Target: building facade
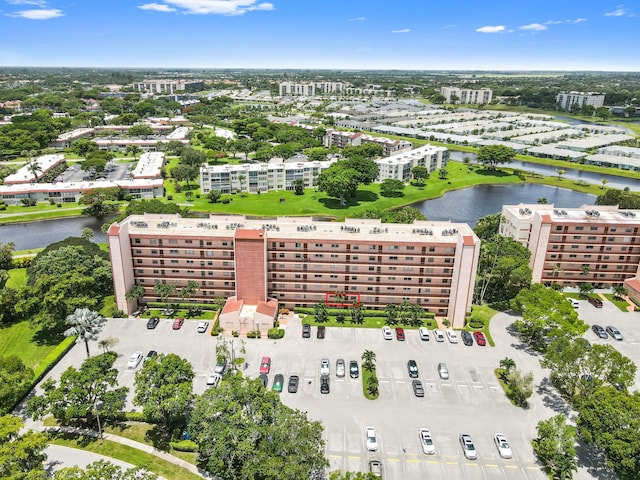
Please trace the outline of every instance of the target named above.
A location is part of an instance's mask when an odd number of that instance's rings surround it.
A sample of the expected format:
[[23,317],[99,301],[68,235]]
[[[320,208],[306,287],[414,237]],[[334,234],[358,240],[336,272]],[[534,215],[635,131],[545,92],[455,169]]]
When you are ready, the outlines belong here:
[[447,103],[476,104],[482,104],[491,103],[492,99],[492,89],[465,89],[453,87],[441,87],[440,94],[444,96]]
[[511,237],[523,244],[531,252],[530,265],[532,269],[532,281],[563,286],[575,286],[581,283],[592,283],[597,289],[623,285],[626,280],[637,275],[640,262],[640,210],[621,210],[616,206],[585,206],[578,208],[559,209],[551,205],[504,205],[502,210],[503,220],[500,225],[500,234]]
[[605,95],[604,94],[589,92],[590,93],[578,92],[560,92],[556,97],[556,102],[559,108],[563,110],[570,110],[573,105],[576,104],[582,107],[586,105],[591,105],[595,108],[604,106]]
[[383,156],[389,156],[401,152],[409,150],[413,147],[412,143],[404,140],[397,140],[384,137],[377,137],[370,135],[357,132],[341,131],[330,129],[325,132],[323,144],[327,147],[335,146],[342,149],[346,147],[354,146],[358,146],[369,143],[380,144],[383,148]]
[[[110,227],[108,234],[117,307],[129,313],[136,306],[125,297],[132,285],[141,285],[145,291],[143,301],[159,301],[153,287],[157,283],[173,283],[178,291],[193,280],[200,285],[193,299],[201,303],[213,303],[218,296],[260,308],[260,303],[274,301],[285,307],[311,307],[342,291],[347,303],[359,302],[366,308],[383,308],[388,304],[400,304],[405,301],[418,305],[440,317],[447,317],[455,327],[462,327],[471,304],[478,259],[480,242],[468,225],[445,222],[418,221],[413,224],[381,224],[379,220],[348,219],[343,222],[325,222],[303,217],[281,217],[274,220],[252,220],[237,216],[212,216],[207,219],[182,218],[177,215],[147,214],[132,216]],[[180,301],[177,292],[172,301]],[[242,331],[242,325],[234,325],[238,331]]]
[[161,79],[157,80],[145,80],[141,82],[134,83],[133,87],[136,92],[160,94],[174,94],[178,92],[196,92],[204,89],[205,85],[203,80],[176,80]]
[[328,94],[342,93],[346,85],[341,82],[283,82],[279,84],[279,92],[280,96],[312,96]]

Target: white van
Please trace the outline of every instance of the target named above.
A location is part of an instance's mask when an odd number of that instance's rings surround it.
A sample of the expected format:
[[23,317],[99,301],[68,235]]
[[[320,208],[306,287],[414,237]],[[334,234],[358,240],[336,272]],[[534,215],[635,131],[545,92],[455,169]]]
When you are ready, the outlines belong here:
[[443,332],[441,330],[437,329],[436,328],[433,332],[434,337],[437,342],[444,342],[445,337]]
[[429,332],[428,328],[424,327],[420,327],[419,330],[419,336],[422,341],[429,341]]
[[579,301],[573,298],[568,298],[568,301],[572,304],[573,308],[578,308],[579,306]]

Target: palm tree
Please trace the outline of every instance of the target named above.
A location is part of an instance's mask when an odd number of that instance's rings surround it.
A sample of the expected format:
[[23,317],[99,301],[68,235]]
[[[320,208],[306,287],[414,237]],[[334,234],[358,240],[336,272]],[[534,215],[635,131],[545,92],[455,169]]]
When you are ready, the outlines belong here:
[[397,318],[397,314],[398,314],[396,305],[392,304],[387,304],[384,310],[386,315],[387,315],[387,321],[389,325],[394,325],[396,322]]
[[159,282],[154,285],[154,291],[160,298],[163,303],[165,303],[168,309],[168,300],[171,295],[176,293],[176,288],[174,284],[164,283],[159,283]]
[[134,158],[135,161],[137,159],[137,155],[141,152],[140,146],[139,148],[137,145],[128,145],[126,149],[126,154],[131,154]]
[[118,338],[110,337],[107,338],[99,341],[98,343],[99,347],[103,349],[105,353],[107,353],[111,347],[115,346],[119,341],[120,340]]
[[556,171],[558,175],[559,180],[566,172],[566,170],[564,169],[557,169]]
[[378,392],[379,382],[376,376],[374,375],[369,376],[369,377],[367,381],[368,385],[367,384],[367,389],[370,395],[376,395]]
[[64,336],[68,337],[77,335],[76,344],[83,340],[85,343],[87,357],[90,357],[88,341],[97,339],[97,335],[106,321],[99,313],[86,308],[76,309],[76,310],[66,318],[66,323],[72,326],[64,332]]
[[607,179],[602,179],[601,181],[602,185],[601,189],[605,189],[606,184],[609,182]]
[[515,368],[516,365],[514,360],[508,357],[503,358],[505,359],[500,360],[499,366],[506,371],[506,374],[510,373],[511,370]]
[[590,274],[590,266],[586,264],[582,264],[580,268],[580,276],[586,277],[587,276]]
[[29,171],[30,171],[34,178],[34,183],[37,183],[38,179],[37,173],[42,172],[42,168],[38,163],[33,157],[38,153],[34,150],[24,150],[20,153],[24,156],[28,158],[26,166]]
[[314,307],[314,316],[317,322],[322,323],[328,321],[328,310],[326,304],[323,302],[318,302]]
[[376,355],[373,351],[369,350],[365,350],[362,356],[363,364],[363,368],[368,371],[372,371],[375,369],[375,365]]
[[625,296],[629,293],[628,292],[626,288],[620,285],[613,287],[613,292],[615,297],[620,298]]
[[135,299],[136,303],[141,298],[143,298],[145,292],[144,287],[140,286],[142,285],[135,284],[127,291],[125,295],[125,299],[128,301],[134,301]]

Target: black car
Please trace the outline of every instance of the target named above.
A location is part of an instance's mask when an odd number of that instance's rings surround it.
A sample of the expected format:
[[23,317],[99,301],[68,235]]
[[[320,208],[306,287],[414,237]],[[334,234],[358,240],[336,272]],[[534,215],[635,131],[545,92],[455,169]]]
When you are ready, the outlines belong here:
[[359,369],[358,364],[356,360],[351,360],[349,364],[349,369],[350,377],[353,378],[358,378],[359,376]]
[[305,338],[310,338],[311,332],[311,326],[308,324],[303,324],[302,327],[302,337]]
[[467,331],[463,330],[461,333],[462,342],[467,346],[472,346],[474,342],[473,341],[473,337],[471,333]]
[[324,326],[318,326],[317,331],[317,338],[320,339],[324,339],[325,337],[326,327]]
[[330,394],[329,377],[328,375],[322,375],[320,380],[321,382],[320,386],[320,390],[321,394]]
[[408,373],[410,378],[417,378],[419,373],[418,367],[416,361],[414,360],[409,360],[407,364]]
[[263,386],[264,387],[266,388],[268,384],[268,376],[265,374],[261,374],[260,373],[259,378]]
[[289,377],[288,386],[288,392],[291,393],[296,393],[298,389],[299,382],[299,378],[297,375],[293,375]]
[[156,356],[157,356],[157,351],[153,350],[150,350],[147,354],[145,358],[144,357],[144,362],[146,362],[152,359]]
[[147,323],[146,326],[147,329],[155,329],[158,324],[160,320],[159,317],[155,316],[154,316],[150,318]]
[[599,338],[606,339],[608,338],[608,335],[603,327],[599,325],[592,325],[592,330]]

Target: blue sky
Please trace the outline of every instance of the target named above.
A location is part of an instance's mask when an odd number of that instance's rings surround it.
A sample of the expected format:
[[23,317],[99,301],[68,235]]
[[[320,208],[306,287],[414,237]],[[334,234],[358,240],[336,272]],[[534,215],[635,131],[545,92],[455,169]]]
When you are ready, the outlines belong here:
[[624,3],[607,0],[450,0],[444,1],[420,0],[0,0],[0,65],[7,66],[271,68],[389,69],[568,70],[640,71],[640,2],[635,0]]

